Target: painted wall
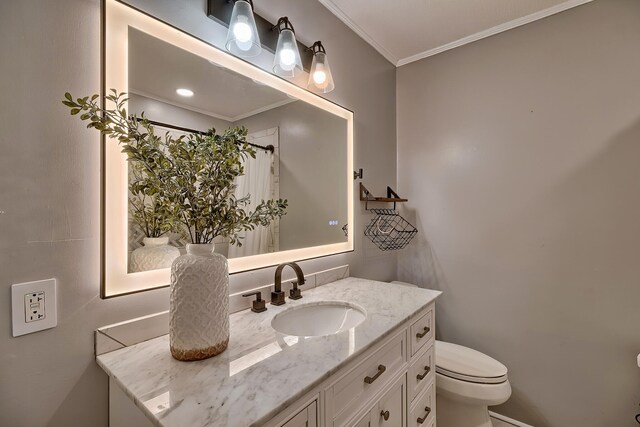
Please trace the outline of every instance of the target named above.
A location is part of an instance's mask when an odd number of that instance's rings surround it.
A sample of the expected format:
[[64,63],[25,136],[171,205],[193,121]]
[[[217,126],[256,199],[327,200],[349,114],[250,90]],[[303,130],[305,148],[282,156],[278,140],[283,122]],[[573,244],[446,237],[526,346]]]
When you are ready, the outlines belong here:
[[409,198],[410,214],[420,228],[420,241],[399,259],[399,278],[444,291],[437,308],[439,339],[474,347],[507,364],[513,388],[513,398],[495,411],[539,427],[568,427],[633,426],[640,399],[640,384],[636,356],[640,349],[640,298],[638,250],[640,237],[640,4],[637,0],[598,0],[551,17],[400,68],[397,75],[399,193]]
[[[280,197],[289,201],[286,215],[280,219],[280,250],[286,250],[347,241],[341,228],[347,221],[347,198],[346,189],[343,183],[347,152],[344,142],[347,136],[346,121],[303,102],[295,102],[252,116],[234,124],[246,126],[250,131],[258,131],[275,127],[279,128]],[[329,220],[338,220],[339,225],[329,226]]]
[[[100,326],[168,309],[168,293],[166,289],[107,300],[99,300],[99,136],[74,118],[60,102],[65,90],[79,96],[96,92],[100,89],[100,8],[98,0],[61,0],[54,2],[7,0],[0,2],[0,90],[3,96],[0,105],[0,285],[0,425],[16,427],[49,426],[107,426],[107,377],[93,361],[93,330]],[[369,187],[382,190],[387,183],[395,184],[396,171],[395,116],[395,68],[315,1],[272,0],[268,6],[274,13],[290,16],[299,33],[312,40],[322,39],[330,56],[337,89],[327,97],[355,111],[356,167],[364,168]],[[19,338],[11,338],[10,313],[10,284],[52,277],[58,278],[59,327]],[[305,272],[350,263],[353,275],[382,280],[395,278],[396,256],[383,254],[363,244],[362,230],[368,215],[356,207],[356,252],[300,263]],[[204,38],[219,42],[221,31],[204,14],[204,0],[137,0],[136,5],[179,26],[191,26]],[[232,276],[234,287],[247,289],[273,280],[273,268]],[[267,57],[259,57],[257,62],[268,68],[271,64]]]

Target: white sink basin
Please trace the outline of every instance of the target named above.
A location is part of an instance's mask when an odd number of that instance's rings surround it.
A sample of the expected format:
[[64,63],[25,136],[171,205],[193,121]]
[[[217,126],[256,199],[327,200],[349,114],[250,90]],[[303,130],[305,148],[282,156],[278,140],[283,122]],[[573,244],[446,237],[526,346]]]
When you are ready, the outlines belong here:
[[279,332],[287,335],[300,336],[324,336],[338,333],[355,327],[365,320],[366,316],[366,312],[362,308],[348,302],[336,301],[329,302],[311,303],[296,306],[276,315],[272,320],[271,324],[274,329]]

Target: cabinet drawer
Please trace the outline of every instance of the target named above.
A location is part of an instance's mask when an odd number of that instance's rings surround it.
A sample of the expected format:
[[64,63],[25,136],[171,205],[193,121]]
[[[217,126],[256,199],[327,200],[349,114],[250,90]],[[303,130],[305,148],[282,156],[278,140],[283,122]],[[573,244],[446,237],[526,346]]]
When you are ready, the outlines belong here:
[[435,381],[431,381],[424,391],[416,399],[410,411],[409,419],[407,425],[410,427],[426,427],[431,425],[435,419],[436,405]]
[[411,356],[417,353],[418,350],[433,338],[435,322],[433,305],[425,314],[413,323],[410,328]]
[[409,402],[413,402],[414,398],[420,394],[428,384],[434,380],[435,376],[435,366],[434,347],[432,343],[427,350],[414,356],[408,371],[408,384]]
[[398,375],[403,366],[405,359],[405,331],[397,335],[338,380],[326,390],[326,412],[328,425],[336,426],[343,425],[362,406],[394,378]]

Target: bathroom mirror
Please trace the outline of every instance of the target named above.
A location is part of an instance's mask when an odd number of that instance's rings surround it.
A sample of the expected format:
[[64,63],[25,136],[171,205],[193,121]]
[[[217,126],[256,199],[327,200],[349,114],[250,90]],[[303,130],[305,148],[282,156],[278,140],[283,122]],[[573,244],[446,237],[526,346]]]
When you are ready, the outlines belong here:
[[[353,223],[353,113],[151,17],[114,0],[105,3],[104,26],[104,90],[114,89],[128,94],[127,110],[131,114],[145,113],[159,135],[204,132],[213,127],[220,134],[230,127],[245,126],[249,132],[247,138],[257,156],[244,161],[245,175],[237,179],[235,195],[239,198],[250,194],[252,203],[247,210],[262,200],[283,198],[289,202],[286,215],[265,227],[241,233],[241,246],[220,237],[215,239],[216,251],[228,257],[230,274],[270,266],[283,262],[312,258],[353,250],[353,237],[347,226]],[[102,297],[106,298],[166,286],[170,283],[170,258],[184,252],[184,245],[190,242],[186,233],[172,232],[163,234],[161,239],[153,239],[135,213],[129,186],[136,178],[136,172],[115,141],[107,139],[103,142],[103,252]]]

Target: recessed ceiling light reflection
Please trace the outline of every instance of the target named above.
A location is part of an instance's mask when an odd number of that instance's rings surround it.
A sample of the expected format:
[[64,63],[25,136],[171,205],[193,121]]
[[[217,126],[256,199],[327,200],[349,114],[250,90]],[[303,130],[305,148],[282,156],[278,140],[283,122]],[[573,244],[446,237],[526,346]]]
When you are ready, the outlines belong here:
[[184,88],[178,88],[176,91],[177,94],[184,97],[191,97],[195,94],[194,93],[192,90]]

